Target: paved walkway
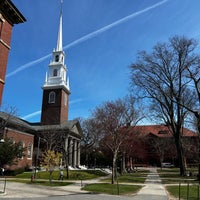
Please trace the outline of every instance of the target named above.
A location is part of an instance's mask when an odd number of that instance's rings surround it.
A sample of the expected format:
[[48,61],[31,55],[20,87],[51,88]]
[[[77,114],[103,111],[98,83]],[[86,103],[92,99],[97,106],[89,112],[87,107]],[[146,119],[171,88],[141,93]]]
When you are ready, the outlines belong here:
[[161,182],[161,180],[157,172],[157,169],[155,168],[150,168],[150,173],[147,177],[146,181],[145,182],[145,186],[134,196],[133,200],[167,200],[169,199],[164,187]]
[[[77,181],[75,184],[67,186],[59,187],[54,187],[53,189],[50,187],[45,187],[36,185],[33,187],[32,185],[12,182],[7,182],[6,195],[0,196],[0,198],[20,198],[18,199],[25,198],[29,198],[33,197],[36,198],[40,198],[57,196],[64,196],[69,195],[67,199],[71,199],[71,195],[77,194],[86,196],[86,194],[91,195],[86,191],[81,190],[81,182]],[[156,168],[150,168],[150,173],[147,177],[146,181],[145,182],[145,186],[135,195],[130,198],[131,197],[122,197],[121,195],[121,199],[145,200],[147,199],[150,200],[168,200],[167,194],[164,187],[161,183],[161,181],[157,172]],[[120,196],[112,196],[112,197],[108,195],[101,195],[100,194],[99,199],[119,199]],[[89,183],[99,182],[101,180],[97,179],[95,180],[88,180],[83,182],[84,184]]]

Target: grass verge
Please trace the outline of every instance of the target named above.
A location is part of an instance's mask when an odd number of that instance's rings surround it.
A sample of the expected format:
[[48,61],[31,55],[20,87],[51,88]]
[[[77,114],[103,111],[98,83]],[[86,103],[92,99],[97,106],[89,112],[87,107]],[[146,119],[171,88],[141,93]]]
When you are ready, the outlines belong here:
[[[188,186],[186,185],[180,187],[180,199],[184,200],[188,199],[193,200],[199,200],[200,196],[199,185],[190,185],[188,189]],[[169,193],[173,196],[177,198],[179,198],[179,186],[168,186],[166,187]]]
[[95,184],[89,184],[84,187],[83,186],[83,191],[84,190],[96,193],[102,193],[114,195],[122,195],[133,194],[137,192],[138,190],[142,188],[142,186],[134,185],[135,186],[131,185],[119,184],[117,187],[117,184],[102,183],[99,183]]
[[23,183],[35,185],[51,186],[66,186],[72,184],[73,184],[73,182],[59,181],[55,181],[49,182],[48,180],[44,181],[46,180],[37,180],[31,181],[28,179],[15,179],[9,180],[9,179],[6,181],[15,181],[13,182]]
[[[200,193],[199,186],[196,175],[197,173],[197,169],[195,168],[189,168],[188,167],[187,172],[192,172],[192,176],[180,176],[180,172],[179,168],[170,168],[166,169],[158,170],[160,178],[161,178],[163,184],[174,184],[172,185],[167,185],[166,188],[171,195],[177,198],[181,197],[179,198],[183,200],[186,199],[195,200],[200,199]],[[179,184],[181,184],[180,188],[179,185]]]
[[139,176],[135,173],[131,173],[129,174],[125,174],[118,177],[118,181],[120,182],[131,183],[144,183],[146,179],[146,177],[144,174],[141,178],[140,174]]
[[[119,183],[144,183],[149,172],[147,169],[146,171],[142,170],[144,171],[139,171],[132,173],[126,173],[121,175],[117,177]],[[106,182],[111,182],[111,177],[103,180]]]
[[190,176],[180,176],[180,173],[178,168],[167,168],[169,169],[158,170],[158,172],[163,184],[174,184],[185,183],[189,183],[193,184],[197,183],[197,178],[195,174],[197,173],[191,173],[194,175]]
[[[105,176],[108,174],[101,172],[103,171],[97,170],[72,170],[74,171],[69,171],[69,179],[67,180],[85,180],[97,178],[101,176]],[[38,179],[49,179],[49,172],[43,171],[39,171],[41,172],[37,172],[36,177]],[[33,174],[33,172],[24,172],[26,173],[19,174],[14,177],[17,178],[30,179]],[[59,171],[54,171],[52,175],[52,179],[54,180],[58,180],[59,176]],[[64,179],[66,179],[66,171],[64,171]]]

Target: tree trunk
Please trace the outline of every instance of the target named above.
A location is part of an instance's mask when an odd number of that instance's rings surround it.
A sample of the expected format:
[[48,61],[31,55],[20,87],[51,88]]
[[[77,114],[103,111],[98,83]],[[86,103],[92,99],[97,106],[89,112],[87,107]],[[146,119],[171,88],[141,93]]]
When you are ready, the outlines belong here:
[[199,133],[198,138],[198,180],[200,185],[200,116],[198,111],[197,113],[196,111],[195,116],[197,120],[197,123],[198,135]]
[[65,160],[66,174],[66,179],[69,179],[69,165],[68,158],[68,154],[65,150],[64,155],[65,153]]
[[122,167],[121,171],[122,175],[124,173],[126,173],[126,169],[125,160],[125,152],[123,152],[122,159]]
[[49,174],[50,172],[49,179],[50,185],[52,182],[52,175],[53,171],[51,169],[50,171]]
[[112,179],[111,183],[114,184],[115,182],[116,166],[117,155],[117,151],[114,151],[113,156],[113,161],[112,166],[113,164],[112,169]]
[[186,171],[184,159],[184,155],[183,151],[182,142],[180,136],[180,134],[177,134],[175,137],[175,142],[177,150],[179,163],[180,173],[181,176],[185,176],[186,175]]

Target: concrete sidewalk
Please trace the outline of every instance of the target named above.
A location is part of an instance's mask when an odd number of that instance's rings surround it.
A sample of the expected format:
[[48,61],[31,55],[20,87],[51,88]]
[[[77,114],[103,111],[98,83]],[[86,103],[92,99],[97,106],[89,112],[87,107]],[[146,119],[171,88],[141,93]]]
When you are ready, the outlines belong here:
[[157,172],[157,169],[155,168],[150,168],[150,173],[147,177],[146,182],[145,180],[145,185],[133,198],[133,200],[167,200],[169,199],[164,187],[161,182],[161,180]]

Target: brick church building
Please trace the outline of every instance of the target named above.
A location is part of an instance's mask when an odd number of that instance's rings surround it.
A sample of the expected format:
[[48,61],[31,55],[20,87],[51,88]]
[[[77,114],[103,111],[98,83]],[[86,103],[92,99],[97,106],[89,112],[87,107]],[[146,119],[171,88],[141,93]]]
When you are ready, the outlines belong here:
[[[19,142],[25,149],[24,156],[19,158],[18,159],[18,164],[13,166],[5,166],[10,169],[22,168],[36,166],[38,165],[38,159],[41,154],[41,150],[48,150],[46,149],[56,150],[64,152],[64,159],[67,165],[74,168],[80,166],[80,142],[82,135],[82,131],[78,120],[68,120],[68,107],[70,91],[69,82],[66,78],[67,74],[67,69],[65,63],[65,53],[62,47],[62,13],[61,11],[56,50],[55,48],[52,53],[52,60],[49,65],[49,71],[46,75],[45,81],[43,87],[43,95],[42,104],[41,121],[37,123],[30,123],[27,121],[23,120],[8,113],[0,112],[0,121],[1,127],[0,138],[2,142],[4,138],[9,138],[14,142]],[[10,49],[10,45],[11,31],[14,24],[26,22],[26,20],[10,0],[4,0],[0,2],[0,101],[2,98],[3,88],[5,80],[6,66],[7,65],[8,53]]]

